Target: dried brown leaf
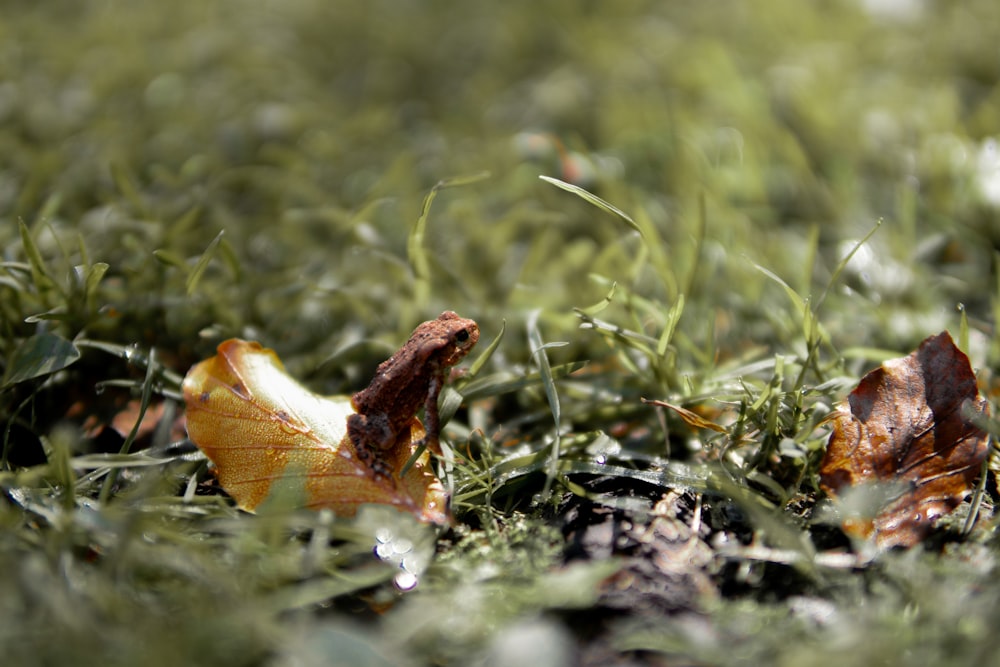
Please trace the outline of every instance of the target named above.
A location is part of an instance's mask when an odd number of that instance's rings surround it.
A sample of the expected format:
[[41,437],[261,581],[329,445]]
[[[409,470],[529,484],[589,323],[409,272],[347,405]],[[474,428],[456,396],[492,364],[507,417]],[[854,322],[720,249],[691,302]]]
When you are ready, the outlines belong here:
[[910,356],[885,362],[882,366],[866,375],[833,417],[833,429],[820,470],[821,487],[833,497],[842,497],[852,488],[865,485],[894,484],[898,492],[884,501],[870,519],[845,519],[844,528],[851,533],[873,538],[880,548],[915,545],[927,535],[936,519],[952,511],[972,488],[988,451],[988,435],[965,418],[969,410],[985,414],[988,403],[978,395],[976,380],[967,356],[956,347],[947,332],[927,338]]
[[712,421],[704,418],[696,413],[683,407],[660,400],[648,399],[641,399],[644,403],[667,408],[672,410],[686,423],[693,428],[700,429],[709,429],[720,433],[724,433],[728,430],[723,426]]

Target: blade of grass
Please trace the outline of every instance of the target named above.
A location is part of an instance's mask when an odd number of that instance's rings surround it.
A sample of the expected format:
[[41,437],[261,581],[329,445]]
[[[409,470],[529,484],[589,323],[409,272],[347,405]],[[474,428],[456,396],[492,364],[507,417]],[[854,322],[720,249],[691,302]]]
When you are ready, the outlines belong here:
[[685,301],[684,296],[682,293],[671,307],[667,314],[666,321],[660,337],[657,342],[657,355],[662,358],[666,353],[677,327],[684,309]]
[[426,304],[430,291],[430,262],[424,242],[429,215],[431,206],[439,191],[452,187],[459,187],[476,183],[491,177],[489,172],[482,172],[478,174],[442,180],[435,184],[424,198],[420,213],[412,229],[407,242],[407,252],[409,261],[414,273],[415,279],[414,284],[415,302],[419,306]]
[[[146,361],[146,372],[142,387],[139,410],[131,430],[121,446],[119,454],[128,454],[140,428],[151,399],[156,370],[159,366],[155,356],[155,348],[151,348]],[[119,469],[115,468],[110,471],[100,492],[99,498],[102,503],[107,501],[118,478]]]
[[97,291],[104,276],[107,272],[109,268],[109,264],[102,262],[97,262],[87,268],[84,280],[84,295],[88,313],[92,314],[96,312],[96,299]]
[[61,193],[56,192],[48,196],[40,208],[35,218],[35,223],[48,220],[55,216],[61,207],[63,198]]
[[612,282],[611,286],[608,292],[602,300],[592,306],[575,309],[579,312],[589,317],[594,317],[608,307],[612,301],[617,288],[617,282]]
[[704,191],[700,193],[698,201],[698,220],[697,231],[694,237],[694,247],[689,254],[692,259],[692,263],[682,290],[680,296],[686,294],[690,295],[694,287],[697,278],[704,242],[707,232],[707,205]]
[[[639,210],[634,219],[616,206],[580,187],[552,177],[540,175],[540,179],[561,189],[576,195],[598,208],[619,218],[640,235],[640,237],[657,273],[666,289],[669,300],[674,300],[679,293],[678,281],[671,268],[663,248],[663,244],[653,222],[643,209]],[[690,278],[693,279],[697,262],[694,263]],[[643,264],[645,260],[638,264]]]
[[19,220],[18,225],[23,248],[30,267],[33,281],[39,292],[43,294],[51,290],[59,290],[58,285],[48,272],[43,258],[28,228],[23,221]]
[[538,366],[543,388],[552,413],[555,427],[552,444],[550,450],[545,483],[542,492],[543,499],[548,497],[557,474],[561,442],[561,410],[558,394],[545,350],[554,344],[544,344],[538,325],[539,310],[530,312],[527,322],[527,334],[532,354]]
[[192,295],[196,289],[199,282],[223,237],[224,230],[221,230],[209,244],[188,276],[186,280],[186,292],[188,296]]
[[540,179],[570,193],[574,194],[602,210],[618,217],[636,231],[642,234],[642,230],[639,226],[628,214],[601,198],[580,187],[552,177],[540,175]]
[[[698,492],[713,492],[716,488],[711,485],[707,468],[674,461],[666,462],[656,469],[643,470],[617,465],[567,459],[559,461],[556,469],[557,475],[597,475],[641,482],[668,489],[680,489]],[[535,473],[549,473],[549,460],[542,451],[537,453],[509,458],[491,467],[489,475],[493,492],[516,479]],[[456,492],[455,499],[465,502],[486,492],[480,488],[470,489],[469,484]]]
[[857,252],[875,233],[881,227],[883,220],[880,218],[873,227],[863,238],[859,240],[837,265],[819,298],[815,303],[815,310],[818,311],[830,291],[839,278],[840,275]]
[[[462,395],[468,400],[475,400],[487,397],[513,393],[527,388],[536,386],[542,381],[540,373],[531,373],[523,375],[492,374],[483,378],[477,378],[462,387]],[[558,380],[586,367],[587,361],[578,361],[551,367],[550,371],[553,379]]]
[[[964,537],[968,537],[975,525],[979,515],[984,496],[985,488],[989,470],[989,455],[983,462],[980,473],[979,480],[969,504],[969,512],[967,516],[961,532]],[[989,438],[990,446],[990,451],[993,452],[994,439],[991,435]]]
[[154,258],[164,265],[187,270],[187,264],[181,255],[173,251],[162,249],[155,249],[152,253]]
[[498,347],[504,335],[507,321],[503,320],[500,331],[471,365],[466,377],[471,379],[477,376],[480,371],[485,365]]
[[43,446],[46,452],[51,470],[60,487],[59,496],[61,505],[64,510],[72,510],[76,502],[76,474],[71,465],[71,459],[74,446],[75,434],[68,426],[59,426],[49,436],[42,436]]
[[807,307],[805,299],[793,288],[784,280],[776,274],[763,266],[751,261],[752,266],[757,270],[762,273],[783,288],[789,298],[800,314],[804,312]]
[[111,164],[111,172],[113,180],[119,191],[123,196],[135,209],[140,215],[147,218],[152,217],[139,191],[128,170],[121,162],[116,161]]
[[969,355],[969,324],[967,311],[964,304],[960,303],[957,306],[960,316],[960,327],[957,346],[961,351],[967,355]]
[[819,323],[818,313],[831,289],[852,258],[857,252],[874,234],[882,224],[882,219],[879,219],[870,231],[860,240],[853,247],[837,265],[819,298],[812,307],[808,305],[807,320],[804,324],[807,344],[807,355],[795,383],[795,387],[801,387],[804,382],[807,369],[812,367],[821,381],[826,380],[816,362],[820,345],[825,341],[832,347],[829,337]]

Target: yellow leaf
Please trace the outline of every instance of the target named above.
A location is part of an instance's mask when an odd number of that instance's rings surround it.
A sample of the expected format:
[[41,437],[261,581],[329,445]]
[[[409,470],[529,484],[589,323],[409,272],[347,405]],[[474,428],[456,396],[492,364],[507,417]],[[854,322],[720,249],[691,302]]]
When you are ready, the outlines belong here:
[[[386,504],[411,513],[424,522],[445,524],[450,521],[446,491],[432,468],[428,451],[418,458],[401,479],[398,475],[416,447],[401,447],[387,454],[387,463],[395,473],[390,477],[375,475],[369,465],[359,459],[346,436],[346,418],[354,412],[349,397],[323,397],[312,393],[289,376],[275,353],[255,342],[229,339],[218,346],[217,355],[194,366],[183,380],[189,436],[215,465],[220,484],[243,510],[253,511],[267,501],[317,509],[328,508],[341,515],[352,516],[363,503]],[[420,440],[425,432],[416,417],[411,427],[411,444]]]

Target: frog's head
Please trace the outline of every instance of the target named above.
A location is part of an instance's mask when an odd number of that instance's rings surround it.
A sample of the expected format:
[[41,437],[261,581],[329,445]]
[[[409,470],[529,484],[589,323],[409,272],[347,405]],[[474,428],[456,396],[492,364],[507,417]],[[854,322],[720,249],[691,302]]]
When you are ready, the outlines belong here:
[[478,341],[480,333],[478,325],[474,320],[463,318],[452,311],[445,311],[437,319],[421,324],[415,333],[415,337],[423,330],[428,334],[428,338],[433,341],[431,355],[436,358],[436,365],[443,368],[453,366],[466,356]]

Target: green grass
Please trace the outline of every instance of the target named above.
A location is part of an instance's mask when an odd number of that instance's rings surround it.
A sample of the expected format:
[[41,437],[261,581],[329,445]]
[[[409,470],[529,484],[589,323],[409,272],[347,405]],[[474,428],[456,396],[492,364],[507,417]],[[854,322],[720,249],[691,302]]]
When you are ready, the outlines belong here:
[[[991,194],[1000,176],[993,140],[1000,136],[1000,6],[994,2],[930,3],[906,18],[868,14],[855,3],[487,3],[177,2],[57,2],[8,2],[0,28],[0,652],[6,664],[515,664],[990,664],[997,663],[996,486],[991,472],[976,528],[963,536],[967,502],[920,548],[876,555],[841,535],[818,488],[817,471],[830,430],[823,421],[865,371],[946,328],[967,349],[995,414],[1000,348],[1000,205]],[[244,515],[213,487],[205,459],[184,441],[178,388],[185,371],[227,337],[251,338],[275,349],[293,375],[321,394],[355,392],[418,323],[446,309],[474,318],[495,350],[461,390],[465,401],[445,430],[457,461],[448,474],[458,526],[442,533],[375,509],[351,520],[303,510]],[[682,406],[725,428],[698,429],[643,397]],[[387,562],[371,556],[377,541],[396,549]],[[399,577],[399,559],[418,577],[415,589]]]

